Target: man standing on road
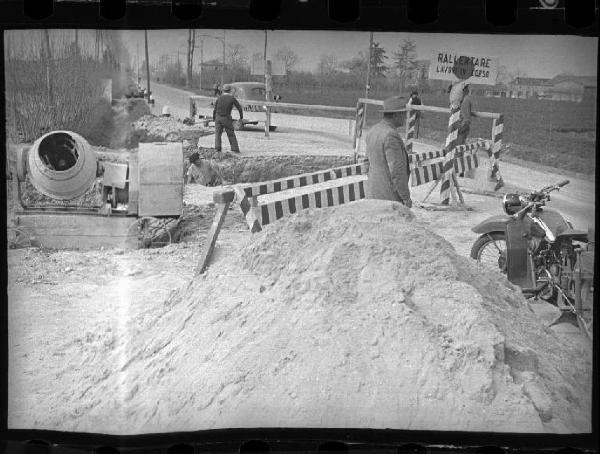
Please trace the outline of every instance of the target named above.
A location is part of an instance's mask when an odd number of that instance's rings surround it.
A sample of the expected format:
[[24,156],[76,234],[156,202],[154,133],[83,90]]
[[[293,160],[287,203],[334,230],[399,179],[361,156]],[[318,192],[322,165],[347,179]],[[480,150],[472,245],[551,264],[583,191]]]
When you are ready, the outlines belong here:
[[223,93],[215,102],[213,113],[213,119],[215,122],[215,147],[216,151],[221,151],[221,137],[224,129],[227,135],[232,152],[240,153],[238,143],[235,135],[231,113],[234,106],[239,110],[239,121],[242,121],[243,117],[243,109],[235,97],[230,94],[231,86],[227,84],[225,84],[222,89]]
[[408,184],[410,171],[407,152],[398,130],[404,123],[406,114],[406,99],[399,96],[385,99],[383,106],[383,119],[372,127],[366,135],[366,159],[369,165],[368,178],[366,185],[366,198],[399,201],[409,208],[413,207]]
[[[472,108],[472,101],[469,92],[469,84],[465,82],[460,82],[451,88],[450,93],[450,104],[451,108],[454,106],[460,106],[459,127],[458,125],[456,145],[461,145],[465,144],[470,131],[471,118],[473,109]],[[458,176],[463,177],[465,173],[461,172]]]

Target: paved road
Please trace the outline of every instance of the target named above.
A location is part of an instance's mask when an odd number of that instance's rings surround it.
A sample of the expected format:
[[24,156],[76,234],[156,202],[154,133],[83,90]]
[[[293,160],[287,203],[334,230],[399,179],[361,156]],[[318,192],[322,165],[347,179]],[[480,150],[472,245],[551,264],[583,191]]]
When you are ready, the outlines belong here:
[[[534,165],[528,167],[506,162],[502,162],[500,167],[502,176],[507,183],[514,186],[529,189],[538,189],[565,179],[569,179],[571,183],[558,192],[553,193],[552,199],[549,205],[562,213],[573,223],[576,228],[586,229],[595,225],[595,182],[586,179],[566,178],[559,171],[553,172],[536,170]],[[276,114],[276,121],[283,127],[289,130],[287,134],[293,134],[294,130],[305,129],[311,131],[327,129],[334,135],[348,138],[348,120],[281,114]],[[173,115],[183,118],[189,114],[189,97],[192,93],[160,84],[154,83],[151,87],[156,101],[155,112],[159,114],[164,104],[168,105]],[[500,200],[491,198],[490,203],[498,204],[498,213],[501,212]],[[424,149],[431,147],[423,144],[414,145]],[[340,154],[348,154],[348,150],[344,149]],[[273,150],[269,150],[266,154],[271,154]],[[261,153],[254,151],[253,155]],[[321,138],[326,141],[326,136]]]

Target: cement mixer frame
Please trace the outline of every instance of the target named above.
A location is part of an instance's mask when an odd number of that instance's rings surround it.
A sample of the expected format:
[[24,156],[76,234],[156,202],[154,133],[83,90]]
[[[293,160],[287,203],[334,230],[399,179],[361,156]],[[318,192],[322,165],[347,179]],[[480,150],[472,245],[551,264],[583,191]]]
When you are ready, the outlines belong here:
[[[101,162],[84,138],[70,131],[54,131],[43,135],[31,145],[17,148],[11,171],[14,214],[8,225],[9,247],[35,245],[53,248],[77,248],[118,247],[136,248],[155,247],[170,243],[172,230],[179,224],[183,210],[183,151],[181,143],[140,143],[137,153],[129,152],[129,163]],[[24,203],[22,185],[28,183],[52,201],[44,205]],[[99,182],[102,189],[99,203],[90,205],[68,203],[82,196]]]

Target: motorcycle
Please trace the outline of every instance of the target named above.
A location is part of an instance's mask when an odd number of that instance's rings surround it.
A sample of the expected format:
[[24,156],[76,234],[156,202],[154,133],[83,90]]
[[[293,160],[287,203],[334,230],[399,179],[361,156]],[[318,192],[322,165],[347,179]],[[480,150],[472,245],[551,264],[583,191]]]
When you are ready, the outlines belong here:
[[551,325],[562,323],[571,323],[578,327],[591,339],[593,312],[594,231],[576,230],[559,212],[546,208],[546,203],[550,201],[550,193],[570,183],[566,180],[527,194],[505,193],[502,202],[504,215],[492,216],[471,229],[480,235],[471,248],[471,258],[480,263],[498,267],[512,283],[519,286],[526,297],[544,300],[560,308],[561,314]]

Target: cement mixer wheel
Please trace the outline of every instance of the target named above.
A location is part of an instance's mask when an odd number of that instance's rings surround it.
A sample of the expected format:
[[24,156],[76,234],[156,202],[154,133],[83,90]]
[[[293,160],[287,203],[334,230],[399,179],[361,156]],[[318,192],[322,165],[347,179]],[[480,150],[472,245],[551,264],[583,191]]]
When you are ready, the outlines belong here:
[[168,228],[169,220],[163,220],[152,217],[142,217],[135,220],[128,229],[126,242],[128,247],[132,249],[154,248],[163,247],[171,243],[171,235]]
[[31,247],[31,239],[28,233],[23,230],[13,227],[7,227],[7,245],[9,249],[15,249],[20,248]]

